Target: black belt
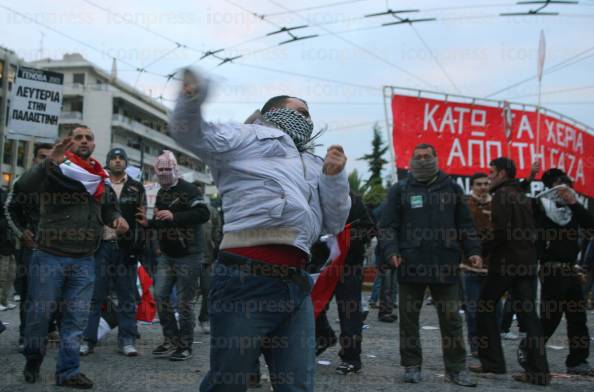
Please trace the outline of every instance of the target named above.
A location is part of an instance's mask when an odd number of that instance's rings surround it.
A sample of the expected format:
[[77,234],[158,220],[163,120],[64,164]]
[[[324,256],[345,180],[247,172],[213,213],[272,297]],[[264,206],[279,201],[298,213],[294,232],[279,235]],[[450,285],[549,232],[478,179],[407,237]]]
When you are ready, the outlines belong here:
[[220,251],[218,255],[218,262],[228,267],[236,268],[255,275],[266,277],[278,278],[298,284],[303,289],[309,291],[309,281],[301,269],[287,266],[268,263],[261,261],[234,254],[228,252]]

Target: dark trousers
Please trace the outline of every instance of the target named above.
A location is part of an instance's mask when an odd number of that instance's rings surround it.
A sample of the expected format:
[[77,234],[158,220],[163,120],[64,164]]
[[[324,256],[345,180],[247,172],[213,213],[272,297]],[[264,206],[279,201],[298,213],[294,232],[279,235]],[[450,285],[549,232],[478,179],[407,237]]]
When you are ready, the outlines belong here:
[[380,296],[380,300],[378,316],[389,315],[393,314],[394,302],[397,301],[398,287],[397,273],[395,268],[380,267],[381,277]]
[[540,381],[542,377],[548,375],[549,369],[545,351],[543,332],[536,310],[534,284],[535,276],[506,276],[489,272],[482,288],[477,315],[477,324],[479,340],[479,356],[483,369],[496,373],[506,373],[506,367],[501,342],[500,330],[497,322],[496,305],[504,293],[510,290],[519,307],[513,310],[518,316],[520,322],[526,330],[527,337],[521,344],[527,355],[527,360],[524,366],[527,373],[534,378],[534,383],[545,383],[544,378]]
[[211,284],[211,275],[212,271],[211,264],[203,263],[199,266],[201,267],[200,271],[198,296],[202,296],[201,306],[198,318],[199,322],[204,322],[209,320],[208,311],[208,296]]
[[569,353],[565,363],[567,367],[573,367],[586,362],[589,355],[590,338],[587,325],[586,303],[578,276],[573,272],[569,266],[562,268],[550,268],[545,264],[543,268],[543,278],[541,292],[541,321],[543,329],[545,342],[552,336],[559,324],[564,313],[567,321],[567,335],[569,343]]
[[[361,363],[362,325],[363,325],[362,316],[361,298],[362,284],[362,266],[358,265],[352,266],[346,264],[343,275],[337,284],[335,291],[335,295],[340,323],[340,336],[339,340],[341,348],[339,355],[342,360],[353,363]],[[318,316],[316,323],[316,338],[330,338],[335,336],[334,332],[327,319],[326,310]]]
[[400,282],[399,289],[400,343],[401,364],[405,367],[422,366],[422,353],[419,326],[419,319],[420,311],[424,301],[425,289],[429,287],[438,315],[442,342],[443,358],[447,372],[456,373],[466,369],[466,355],[463,332],[463,322],[459,313],[460,305],[459,284],[440,284],[406,283]]

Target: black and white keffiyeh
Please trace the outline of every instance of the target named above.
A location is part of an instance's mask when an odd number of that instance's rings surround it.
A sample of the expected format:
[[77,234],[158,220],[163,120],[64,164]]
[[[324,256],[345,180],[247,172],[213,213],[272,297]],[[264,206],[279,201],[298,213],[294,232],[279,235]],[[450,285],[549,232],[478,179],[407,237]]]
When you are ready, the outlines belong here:
[[299,151],[303,151],[309,148],[308,144],[312,139],[312,135],[314,126],[312,121],[308,119],[303,115],[295,110],[288,108],[275,108],[263,114],[264,119],[277,126],[291,137]]

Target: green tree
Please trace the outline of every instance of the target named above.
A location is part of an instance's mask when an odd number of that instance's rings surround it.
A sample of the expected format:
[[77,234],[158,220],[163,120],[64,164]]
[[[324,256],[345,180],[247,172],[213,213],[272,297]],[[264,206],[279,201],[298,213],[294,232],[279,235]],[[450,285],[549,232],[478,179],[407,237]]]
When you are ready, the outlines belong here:
[[371,189],[374,184],[382,184],[382,173],[384,165],[388,163],[384,156],[388,149],[388,147],[384,141],[381,134],[381,127],[376,123],[373,128],[372,150],[371,153],[365,155],[358,160],[362,160],[367,161],[369,169],[371,174],[365,185],[365,189]]
[[360,196],[364,194],[365,190],[365,186],[363,182],[363,180],[359,175],[358,171],[355,169],[349,174],[348,179],[351,191],[356,194]]

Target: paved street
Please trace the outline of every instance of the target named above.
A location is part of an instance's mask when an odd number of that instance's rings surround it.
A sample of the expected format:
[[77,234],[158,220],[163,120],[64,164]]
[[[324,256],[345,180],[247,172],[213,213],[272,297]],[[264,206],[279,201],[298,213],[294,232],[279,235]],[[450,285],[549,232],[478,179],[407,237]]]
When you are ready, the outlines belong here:
[[[410,386],[401,382],[403,371],[399,365],[397,333],[397,324],[378,323],[376,309],[368,317],[369,326],[364,332],[363,358],[364,370],[356,375],[342,376],[334,374],[334,368],[337,363],[337,348],[332,348],[317,359],[322,362],[329,361],[331,365],[317,364],[316,391],[392,391],[404,389],[411,391],[448,391],[465,389],[443,382],[443,370],[439,337],[436,314],[432,306],[425,306],[422,313],[422,333],[425,358],[424,369],[425,383]],[[125,358],[116,352],[116,332],[112,332],[91,356],[82,359],[82,369],[95,383],[94,391],[149,391],[168,392],[197,391],[197,385],[207,370],[208,364],[208,337],[197,330],[194,347],[194,357],[189,361],[177,363],[151,357],[150,352],[161,340],[160,325],[140,325],[141,340],[137,344],[142,356],[135,358]],[[56,348],[50,348],[42,370],[43,382],[32,386],[25,384],[21,373],[24,363],[23,357],[17,353],[17,337],[18,313],[14,310],[0,313],[2,320],[9,323],[7,331],[0,336],[0,391],[12,392],[25,391],[47,391],[62,390],[54,386],[53,372],[55,364]],[[594,379],[559,376],[555,377],[552,386],[547,388],[526,385],[514,382],[510,374],[506,375],[479,378],[481,391],[498,391],[506,389],[517,391],[548,390],[575,392],[594,390]],[[564,324],[549,344],[548,356],[553,373],[564,373],[564,361],[567,351]],[[505,341],[505,349],[510,373],[521,370],[514,358],[514,349],[518,342]],[[589,328],[594,331],[594,314],[589,311]],[[333,303],[329,318],[333,323],[336,318],[335,307]],[[269,385],[265,385],[260,391],[267,391]]]

